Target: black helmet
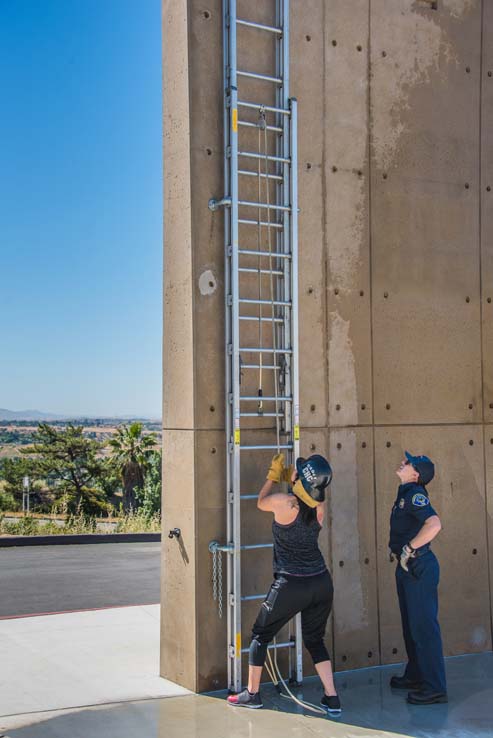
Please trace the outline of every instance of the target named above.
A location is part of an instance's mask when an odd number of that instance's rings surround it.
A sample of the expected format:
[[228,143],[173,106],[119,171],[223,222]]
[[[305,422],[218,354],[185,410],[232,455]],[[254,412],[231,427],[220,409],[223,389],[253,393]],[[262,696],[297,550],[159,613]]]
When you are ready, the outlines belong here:
[[307,504],[311,507],[315,507],[325,500],[325,488],[330,484],[332,477],[332,470],[328,461],[321,455],[315,454],[306,459],[301,457],[296,460],[296,470],[299,478],[293,488],[293,492]]

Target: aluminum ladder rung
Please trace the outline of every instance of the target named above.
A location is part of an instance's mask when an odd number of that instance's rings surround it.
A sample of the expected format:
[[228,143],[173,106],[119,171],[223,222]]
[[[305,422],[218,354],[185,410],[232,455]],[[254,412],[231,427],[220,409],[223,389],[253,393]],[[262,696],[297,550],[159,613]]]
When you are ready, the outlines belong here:
[[259,73],[252,72],[244,70],[237,70],[237,76],[240,77],[249,78],[267,82],[279,85],[283,84],[282,78],[278,77],[271,76]]
[[275,317],[272,320],[272,317],[262,317],[246,315],[240,315],[239,318],[240,321],[260,322],[282,324],[284,323],[283,319]]
[[259,103],[247,101],[238,100],[237,103],[238,107],[245,107],[251,109],[260,110],[264,110],[268,112],[276,113],[290,117],[291,115],[291,110],[289,109],[279,107],[264,105],[263,103]]
[[265,155],[259,153],[247,151],[238,151],[238,155],[247,158],[252,158],[256,160],[260,159],[260,160],[287,164],[291,164],[291,159],[286,157],[270,155],[265,156]]
[[243,601],[252,601],[264,599],[267,597],[267,593],[263,594],[242,596],[241,599]]
[[257,370],[261,368],[263,369],[270,370],[275,370],[277,371],[281,369],[281,367],[277,365],[251,364],[245,364],[243,362],[241,366],[242,370],[247,369],[252,369]]
[[266,549],[270,548],[270,549],[274,548],[272,543],[265,543],[263,544],[251,544],[241,545],[240,548],[242,550],[255,550]]
[[267,32],[273,33],[279,35],[283,35],[283,29],[279,27],[262,24],[244,19],[237,18],[235,22],[239,25]]
[[264,275],[268,275],[272,274],[274,276],[283,277],[285,272],[278,270],[258,269],[254,267],[239,267],[238,272],[258,275],[259,274]]
[[279,258],[290,259],[292,254],[276,251],[261,251],[250,249],[239,249],[238,253],[242,255],[255,256],[266,257]]
[[[282,418],[285,416],[281,413],[269,412],[256,412],[258,413],[252,412],[249,413],[245,412],[241,412],[239,417],[253,417],[257,418],[272,417],[277,417]],[[259,401],[263,400],[259,396]]]
[[288,206],[279,205],[261,202],[247,201],[243,200],[239,200],[238,205],[246,207],[252,207],[260,209],[276,210],[277,211],[290,212],[291,208]]
[[276,306],[287,307],[291,307],[292,304],[291,301],[272,300],[267,300],[247,298],[239,298],[239,304],[264,305]]
[[283,178],[281,175],[269,174],[268,175],[263,172],[259,173],[255,171],[252,171],[239,169],[238,172],[239,175],[254,177],[268,178],[270,180],[282,182]]
[[256,494],[250,494],[240,495],[240,500],[249,500],[258,499],[258,493]]
[[[286,642],[275,644],[270,644],[267,649],[273,650],[283,648],[294,648],[295,646],[295,642],[293,641],[294,642],[288,641],[290,642]],[[249,648],[242,648],[240,653],[249,653]]]
[[293,444],[282,444],[278,446],[277,444],[266,444],[264,445],[241,445],[239,450],[251,451],[255,451],[276,450],[280,449],[285,450],[293,450]]
[[282,349],[278,348],[278,349],[269,348],[261,347],[263,348],[255,347],[239,347],[239,353],[258,353],[281,354],[292,354],[292,350],[283,348]]
[[284,228],[283,224],[275,222],[258,221],[251,219],[239,218],[237,223],[244,225],[254,225],[258,226],[259,225],[263,227],[276,229],[281,230]]
[[242,401],[248,401],[248,402],[261,400],[267,402],[273,402],[277,400],[279,402],[291,402],[293,398],[285,396],[278,396],[277,398],[274,396],[264,396],[260,398],[256,395],[252,396],[241,396],[240,399]]
[[[240,126],[252,128],[257,128],[259,127],[257,123],[240,119],[237,124]],[[274,132],[281,134],[283,133],[283,129],[278,126],[266,125],[264,127],[267,131]]]

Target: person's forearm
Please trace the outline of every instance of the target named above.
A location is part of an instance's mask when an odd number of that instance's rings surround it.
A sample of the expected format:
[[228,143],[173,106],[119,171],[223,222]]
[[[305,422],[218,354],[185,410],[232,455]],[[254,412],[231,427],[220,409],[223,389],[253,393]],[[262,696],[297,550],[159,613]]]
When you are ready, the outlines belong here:
[[419,548],[431,542],[441,530],[441,523],[437,515],[427,519],[419,532],[409,543],[414,549]]
[[258,503],[264,498],[268,496],[272,491],[275,483],[272,481],[267,479],[264,484],[259,493],[258,498]]

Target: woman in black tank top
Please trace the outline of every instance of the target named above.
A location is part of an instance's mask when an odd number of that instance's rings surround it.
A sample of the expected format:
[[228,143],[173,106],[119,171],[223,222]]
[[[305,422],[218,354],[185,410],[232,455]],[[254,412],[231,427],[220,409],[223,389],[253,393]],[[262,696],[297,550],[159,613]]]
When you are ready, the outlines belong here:
[[[330,657],[324,642],[324,635],[333,600],[333,586],[331,576],[318,545],[318,540],[324,517],[325,490],[332,478],[332,471],[326,459],[319,455],[297,460],[296,469],[284,467],[284,454],[277,454],[273,459],[264,485],[259,493],[258,509],[273,512],[274,581],[253,626],[249,655],[249,675],[248,688],[227,698],[230,705],[258,708],[263,706],[260,695],[260,681],[269,643],[276,635],[296,614],[301,613],[303,641],[312,658],[324,687],[321,705],[333,714],[341,711],[340,702],[335,689]],[[287,494],[275,490],[274,485],[282,481],[291,482],[292,487]]]

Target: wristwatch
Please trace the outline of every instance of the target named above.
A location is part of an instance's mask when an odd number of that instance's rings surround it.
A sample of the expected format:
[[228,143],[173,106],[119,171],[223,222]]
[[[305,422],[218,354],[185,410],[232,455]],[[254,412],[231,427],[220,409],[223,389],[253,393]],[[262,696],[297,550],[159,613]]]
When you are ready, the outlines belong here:
[[415,553],[416,550],[409,542],[406,544],[408,548],[409,548],[411,553]]

